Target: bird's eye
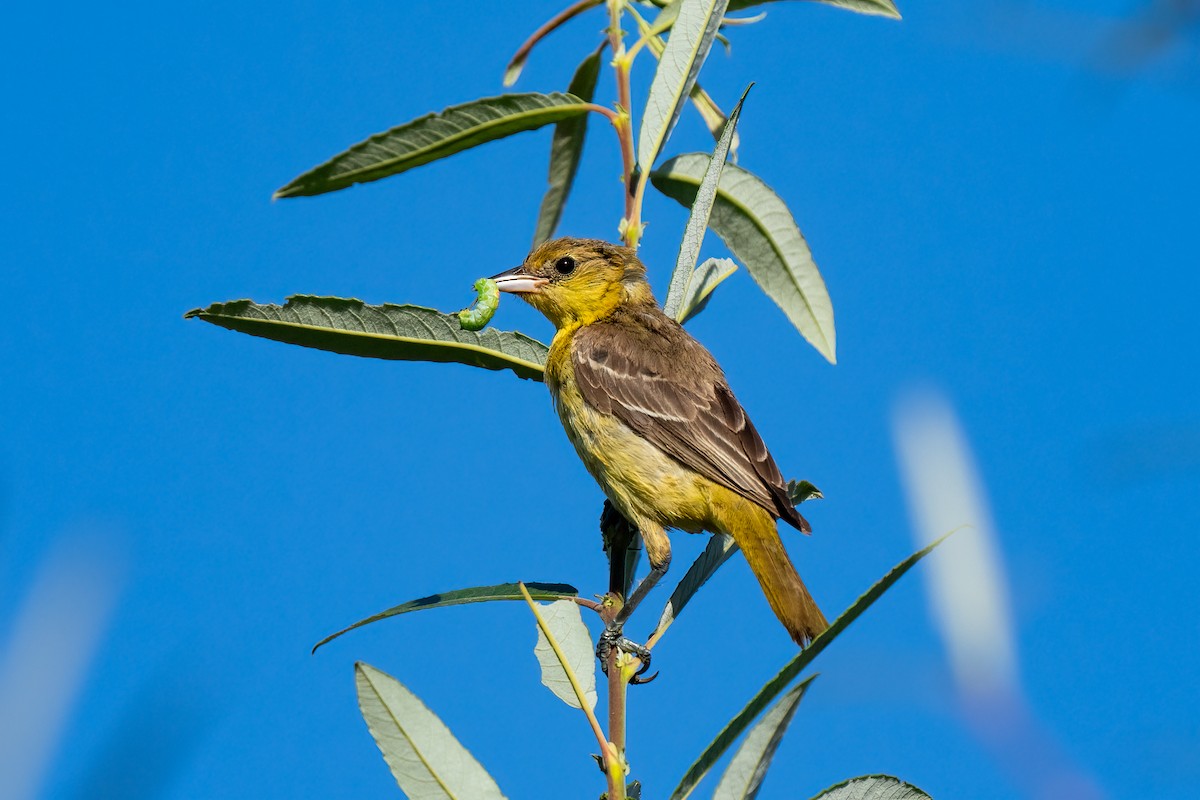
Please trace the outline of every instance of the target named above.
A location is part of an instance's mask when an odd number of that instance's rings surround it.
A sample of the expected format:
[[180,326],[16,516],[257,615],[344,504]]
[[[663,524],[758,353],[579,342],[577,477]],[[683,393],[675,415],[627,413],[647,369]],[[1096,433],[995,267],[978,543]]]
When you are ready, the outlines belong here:
[[557,272],[563,275],[569,275],[576,269],[576,261],[571,256],[564,256],[557,260],[554,265]]

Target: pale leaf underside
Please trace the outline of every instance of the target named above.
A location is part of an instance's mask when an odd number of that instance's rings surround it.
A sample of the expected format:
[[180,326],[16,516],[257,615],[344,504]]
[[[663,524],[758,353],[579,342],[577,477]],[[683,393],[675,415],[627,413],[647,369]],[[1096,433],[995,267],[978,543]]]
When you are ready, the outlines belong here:
[[[590,707],[594,707],[597,699],[595,668],[596,663],[594,645],[581,617],[580,606],[569,600],[560,600],[539,609],[542,620],[558,644]],[[579,699],[563,666],[539,625],[537,642],[534,651],[541,667],[541,682],[563,701],[574,708],[580,708]]]
[[711,258],[700,264],[695,270],[688,283],[676,314],[677,321],[684,323],[704,310],[714,289],[737,270],[737,266],[732,260]]
[[[721,177],[709,224],[767,295],[781,308],[798,331],[833,364],[836,360],[836,344],[832,303],[807,243],[783,201],[760,179],[737,165],[727,164]],[[710,159],[703,153],[690,153],[668,160],[651,175],[652,183],[661,191],[687,207],[693,204]]]
[[400,787],[410,800],[504,800],[504,796],[491,776],[455,737],[443,722],[410,691],[394,678],[360,661],[355,667],[356,683],[360,709],[370,731]]
[[650,87],[638,139],[637,154],[639,171],[644,176],[649,172],[669,136],[690,93],[717,32],[727,4],[727,0],[683,0]]
[[665,309],[667,314],[675,316],[691,283],[716,196],[718,186],[745,99],[749,91],[748,87],[732,111],[710,158],[692,204],[669,287]]

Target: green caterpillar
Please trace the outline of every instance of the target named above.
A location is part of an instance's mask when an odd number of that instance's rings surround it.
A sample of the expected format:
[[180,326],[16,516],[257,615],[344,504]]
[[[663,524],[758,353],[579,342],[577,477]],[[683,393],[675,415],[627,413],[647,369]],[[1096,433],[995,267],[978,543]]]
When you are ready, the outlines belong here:
[[473,285],[478,296],[472,306],[458,312],[458,317],[461,327],[466,330],[477,331],[483,328],[491,319],[497,310],[499,302],[499,291],[495,282],[487,278],[480,278]]

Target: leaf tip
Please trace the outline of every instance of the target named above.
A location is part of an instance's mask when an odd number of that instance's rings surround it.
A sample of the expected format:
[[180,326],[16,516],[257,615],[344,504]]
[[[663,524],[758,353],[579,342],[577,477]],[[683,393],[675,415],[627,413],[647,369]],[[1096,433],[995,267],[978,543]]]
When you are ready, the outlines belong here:
[[805,337],[831,365],[836,366],[837,364],[836,339],[834,330],[831,329],[827,331],[823,329],[819,330],[817,334],[819,340],[815,337],[810,337],[802,331],[801,332]]
[[875,12],[877,16],[881,16],[897,20],[901,20],[902,16],[897,6],[890,0],[881,0],[879,10]]
[[512,87],[517,81],[523,70],[523,62],[512,61],[507,65],[502,80],[502,85],[506,88]]

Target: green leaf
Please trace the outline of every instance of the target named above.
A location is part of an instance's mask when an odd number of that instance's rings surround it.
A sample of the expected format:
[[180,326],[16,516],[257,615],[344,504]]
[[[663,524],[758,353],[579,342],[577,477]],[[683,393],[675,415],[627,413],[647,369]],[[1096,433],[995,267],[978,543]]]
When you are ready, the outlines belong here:
[[[640,35],[646,39],[648,48],[657,60],[661,58],[666,45],[656,32],[669,28],[677,14],[678,5],[683,0],[673,0],[656,19],[653,25],[645,22],[640,15],[636,17]],[[727,118],[697,80],[689,93],[689,98],[700,115],[715,140],[719,140]],[[735,132],[730,149],[736,162],[736,155],[739,145],[739,136]],[[669,19],[663,19],[671,9],[675,8]]]
[[728,723],[689,769],[671,796],[671,800],[687,798],[715,763],[767,705],[773,701],[820,653],[912,567],[955,532],[950,532],[895,566],[836,619],[827,630],[819,635],[781,670],[776,676],[766,683],[738,714]]
[[587,113],[588,103],[572,95],[527,93],[505,95],[477,100],[430,114],[373,136],[296,178],[275,193],[275,198],[316,195],[346,188],[354,184],[376,180],[397,174],[485,143]]
[[926,792],[895,777],[884,775],[869,775],[851,779],[833,786],[817,795],[811,800],[933,800]]
[[495,781],[454,736],[443,722],[410,691],[394,678],[362,662],[355,664],[357,694],[360,710],[373,737],[399,786],[410,800],[503,800],[504,796]]
[[710,538],[703,553],[694,561],[676,587],[663,610],[652,638],[657,640],[681,613],[684,607],[715,572],[721,566],[739,550],[731,535],[725,534],[714,534]]
[[[866,15],[884,16],[897,19],[901,19],[901,14],[892,0],[818,0],[818,2],[842,8]],[[737,11],[771,2],[777,0],[730,0],[728,11]]]
[[[312,652],[336,638],[350,631],[384,619],[415,611],[481,602],[523,600],[517,582],[497,585],[467,588],[432,595],[399,604],[379,613],[354,623],[322,639],[312,648]],[[577,596],[578,590],[571,585],[530,582],[525,584],[532,597],[537,600],[555,600]]]
[[[540,206],[533,244],[534,248],[553,236],[560,222],[564,207],[573,185],[582,154],[586,136],[588,116],[582,115],[563,120],[556,124],[551,145],[549,165],[549,186]],[[592,100],[597,83],[601,64],[602,45],[579,65],[569,85],[568,93],[588,102]]]
[[683,105],[689,96],[701,67],[708,54],[729,0],[682,0],[676,20],[651,84],[639,134],[637,153],[639,170],[643,178],[651,169],[677,120]]
[[[832,304],[823,280],[814,262],[808,245],[783,201],[764,183],[751,173],[733,164],[727,164],[720,181],[709,224],[763,290],[784,312],[800,333],[832,363],[836,363],[836,346]],[[658,168],[650,177],[656,188],[687,207],[692,205],[708,165],[708,156],[699,152],[675,157]]]
[[718,186],[744,101],[751,87],[747,87],[729,116],[721,136],[707,165],[692,205],[671,279],[664,309],[666,314],[681,319],[677,314],[688,291],[715,200]]
[[806,691],[816,676],[814,675],[788,691],[760,720],[749,732],[740,747],[731,760],[714,793],[713,800],[754,800],[758,794],[760,787],[776,751]]
[[807,480],[790,480],[787,484],[787,494],[793,505],[798,505],[812,499],[823,499],[824,495],[817,487]]
[[541,667],[541,682],[563,701],[573,708],[582,708],[565,668],[569,667],[579,681],[579,685],[590,708],[594,708],[597,699],[595,669],[595,648],[587,628],[583,622],[578,605],[570,600],[559,600],[551,604],[542,606],[540,615],[551,635],[557,642],[566,660],[566,664],[561,663],[540,624],[534,652]]
[[688,284],[676,315],[678,322],[684,323],[704,310],[712,292],[717,286],[737,270],[737,266],[732,260],[711,258],[702,263],[694,272]]
[[[582,710],[595,732],[600,735],[598,723],[592,711],[596,701],[594,664],[589,653],[588,662],[590,669],[579,672],[572,666],[580,657],[575,651],[568,655],[536,603],[523,584],[519,586],[527,605],[534,616],[539,630],[539,643],[544,639],[554,658],[561,667],[561,675],[575,697],[576,702],[570,704]],[[558,680],[546,682],[545,662],[543,661],[543,682],[553,689],[552,683],[558,685]],[[604,758],[594,756],[604,770],[607,766],[607,754]],[[570,645],[573,651],[580,649],[580,643],[576,641]],[[587,683],[581,682],[580,675],[591,676]],[[567,630],[567,634],[577,639],[578,635]],[[585,629],[582,635],[591,643]],[[584,687],[590,683],[590,690]],[[539,654],[539,662],[544,659]]]
[[457,317],[419,306],[387,304],[372,306],[355,299],[298,295],[288,298],[285,305],[258,304],[248,299],[219,303],[187,312],[184,318],[198,318],[221,327],[272,340],[349,355],[394,360],[460,363],[492,370],[509,369],[522,378],[542,380],[548,346],[519,332],[499,331],[491,327],[477,332],[462,329]]

